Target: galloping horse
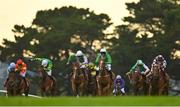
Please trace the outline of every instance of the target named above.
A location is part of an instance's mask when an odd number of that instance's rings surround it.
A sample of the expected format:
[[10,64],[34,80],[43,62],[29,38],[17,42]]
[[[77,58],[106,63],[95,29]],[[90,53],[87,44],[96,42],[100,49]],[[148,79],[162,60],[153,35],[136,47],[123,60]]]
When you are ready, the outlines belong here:
[[83,71],[80,67],[79,63],[78,62],[74,62],[73,64],[72,62],[72,71],[71,82],[73,94],[75,96],[79,96],[80,95],[81,96],[85,94],[85,90],[86,90],[87,83],[85,75]]
[[[13,71],[9,73],[8,78],[10,79],[8,79],[6,87],[7,91],[7,95],[10,96],[21,96],[24,92],[25,96],[28,96],[29,90],[29,86],[27,86],[22,76],[20,76],[19,72],[15,71]],[[28,80],[26,78],[27,83],[30,84]]]
[[145,86],[146,82],[145,84],[145,76],[144,76],[139,72],[141,71],[135,70],[137,71],[132,72],[129,74],[128,75],[129,81],[130,79],[130,84],[132,85],[133,89],[134,95],[141,95],[142,92],[144,92],[144,94],[147,94],[146,84]]
[[40,84],[41,94],[42,96],[46,96],[44,95],[49,96],[50,95],[51,96],[55,96],[57,91],[56,88],[57,88],[56,85],[57,87],[56,80],[53,76],[49,76],[46,71],[44,71],[43,67],[40,66],[38,69],[39,74],[42,76],[42,80]]
[[158,64],[151,68],[152,73],[151,77],[152,76],[151,80],[150,80],[149,95],[168,95],[169,81],[169,76],[166,72],[161,70],[160,68],[160,64]]
[[[109,71],[107,71],[104,60],[102,57],[99,62],[99,77],[98,75],[97,80],[98,94],[101,96],[105,96],[109,95],[112,90],[113,86],[113,81],[112,81],[110,76]],[[115,77],[114,73],[113,76],[112,74],[113,78]]]

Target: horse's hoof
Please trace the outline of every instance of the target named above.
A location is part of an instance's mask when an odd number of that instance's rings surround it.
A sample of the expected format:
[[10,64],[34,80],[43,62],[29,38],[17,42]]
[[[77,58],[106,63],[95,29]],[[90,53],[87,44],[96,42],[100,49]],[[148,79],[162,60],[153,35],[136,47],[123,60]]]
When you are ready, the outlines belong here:
[[79,98],[79,95],[75,96],[78,98]]

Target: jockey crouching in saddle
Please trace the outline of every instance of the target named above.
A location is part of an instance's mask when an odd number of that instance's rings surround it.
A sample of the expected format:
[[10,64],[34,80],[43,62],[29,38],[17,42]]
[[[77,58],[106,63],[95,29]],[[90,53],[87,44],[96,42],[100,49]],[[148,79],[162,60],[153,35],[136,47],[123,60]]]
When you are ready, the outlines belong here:
[[46,58],[33,58],[29,60],[32,61],[40,61],[41,63],[41,67],[42,65],[43,69],[52,80],[56,80],[52,77],[52,70],[53,64],[51,60]]
[[141,73],[143,75],[147,75],[145,74],[149,73],[150,70],[147,65],[146,65],[141,61],[143,60],[137,60],[136,64],[131,68],[129,72],[126,73],[126,75],[127,75],[133,72],[137,72],[137,71]]
[[125,82],[123,78],[119,75],[117,75],[115,80],[114,81],[114,88],[113,93],[116,97],[116,95],[118,92],[117,93],[118,89],[117,91],[118,85],[119,83],[120,85],[120,90],[123,96],[124,94],[125,96],[125,89],[124,91],[125,83]]
[[16,64],[13,62],[11,62],[8,67],[7,70],[7,78],[5,82],[4,81],[4,86],[5,88],[9,79],[8,75],[9,75],[10,72],[14,72],[16,67]]
[[113,80],[111,68],[112,60],[110,54],[105,50],[107,49],[102,48],[101,50],[100,48],[100,53],[98,54],[96,58],[95,63],[97,66],[97,73],[95,74],[99,75],[99,65],[98,65],[101,58],[103,58],[106,65],[105,64],[107,71],[108,69],[108,71],[110,75],[111,80]]
[[20,72],[20,74],[23,78],[24,82],[25,80],[26,86],[29,86],[28,82],[26,80],[25,76],[27,71],[27,67],[25,63],[20,59],[18,61],[17,59],[16,66],[15,72],[16,70],[16,72]]
[[87,74],[88,71],[86,67],[86,66],[88,63],[88,59],[87,58],[81,50],[78,50],[75,55],[76,57],[77,62],[80,64],[80,70],[81,68],[83,72],[85,77],[86,77],[87,81],[88,79],[88,72]]
[[167,66],[167,62],[166,61],[162,55],[158,55],[158,57],[157,55],[153,61],[152,65],[151,66],[152,68],[150,72],[146,77],[148,78],[152,73],[153,67],[158,66],[159,63],[160,67],[160,71],[165,72],[166,66]]
[[[16,63],[16,64],[12,62],[8,68],[8,73],[13,71],[18,72],[20,73],[20,77],[21,75],[23,79],[26,85],[26,86],[30,86],[29,85],[25,77],[27,71],[27,67],[26,64],[21,60],[23,59],[18,59]],[[4,85],[6,88],[7,81],[9,80],[8,77]],[[15,68],[14,69],[14,67],[15,67]]]

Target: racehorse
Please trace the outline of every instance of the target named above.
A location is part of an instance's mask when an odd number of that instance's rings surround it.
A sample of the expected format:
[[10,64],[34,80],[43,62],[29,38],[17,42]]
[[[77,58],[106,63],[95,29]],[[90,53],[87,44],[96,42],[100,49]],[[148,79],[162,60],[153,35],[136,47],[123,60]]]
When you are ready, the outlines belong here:
[[71,82],[73,94],[75,96],[80,96],[85,95],[86,85],[87,87],[87,81],[85,80],[87,80],[84,73],[86,73],[80,68],[80,64],[78,62],[74,62],[73,64],[72,62],[72,69]]
[[97,85],[96,74],[96,70],[95,70],[92,68],[88,67],[88,78],[87,91],[87,95],[89,95],[96,96],[97,94]]
[[130,84],[131,84],[133,89],[134,95],[141,95],[143,91],[145,95],[146,95],[148,91],[145,80],[145,76],[141,74],[141,72],[137,70],[133,72],[132,72],[129,74],[128,75],[129,81],[130,79]]
[[[105,65],[104,59],[102,57],[99,62],[99,75],[97,77],[97,83],[98,91],[98,95],[102,96],[106,96],[111,94],[109,93],[112,92],[113,86],[113,81],[110,76],[110,74]],[[115,77],[114,72],[112,75],[114,79]]]
[[169,81],[169,76],[166,72],[161,70],[160,65],[161,64],[156,64],[158,65],[154,65],[151,69],[152,72],[151,77],[149,91],[149,95],[168,95]]
[[28,80],[26,78],[26,81],[28,85],[28,87],[26,84],[22,76],[21,77],[18,71],[11,71],[10,73],[9,71],[8,79],[6,87],[7,91],[7,95],[10,96],[21,96],[24,92],[25,96],[28,96],[29,90],[29,84],[30,84]]
[[49,76],[46,71],[45,72],[42,66],[41,66],[39,67],[38,68],[38,72],[42,78],[40,85],[41,93],[42,96],[54,96],[58,93],[55,92],[57,92],[57,88],[56,90],[57,86],[56,80],[53,76]]

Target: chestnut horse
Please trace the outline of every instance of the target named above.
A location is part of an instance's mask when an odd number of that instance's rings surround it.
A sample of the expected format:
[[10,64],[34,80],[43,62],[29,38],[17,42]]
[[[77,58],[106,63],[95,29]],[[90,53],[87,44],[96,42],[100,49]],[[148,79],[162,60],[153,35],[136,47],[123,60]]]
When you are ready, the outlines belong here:
[[161,70],[160,68],[160,64],[158,64],[154,66],[151,68],[151,74],[152,72],[151,77],[152,77],[150,81],[149,94],[150,95],[168,95],[169,81],[169,76],[166,72]]
[[141,95],[143,91],[145,95],[146,93],[147,95],[148,90],[145,80],[146,77],[145,76],[140,73],[142,72],[135,70],[137,71],[131,72],[131,73],[127,75],[130,81],[130,83],[132,86],[134,95]]
[[42,78],[40,85],[41,93],[42,96],[55,96],[57,93],[56,94],[57,90],[56,87],[57,89],[56,85],[57,87],[56,80],[53,76],[49,76],[46,71],[44,71],[43,67],[40,66],[38,69],[38,72]]
[[[28,96],[29,90],[29,86],[27,86],[22,76],[20,76],[19,72],[15,71],[11,71],[8,76],[8,79],[6,87],[8,97],[9,96],[21,96],[24,92],[25,96]],[[27,83],[30,84],[28,80],[26,78]]]
[[[112,92],[113,88],[113,82],[110,76],[110,74],[105,65],[104,59],[102,57],[99,62],[99,75],[97,77],[97,83],[98,91],[98,95],[102,96],[106,96],[111,94],[109,93]],[[114,79],[115,77],[114,72],[112,75]]]
[[79,63],[78,62],[74,62],[73,64],[72,62],[72,69],[71,82],[73,94],[75,96],[83,96],[85,93],[86,88],[87,84],[87,81],[85,80],[87,80],[84,73],[85,73],[80,67]]

